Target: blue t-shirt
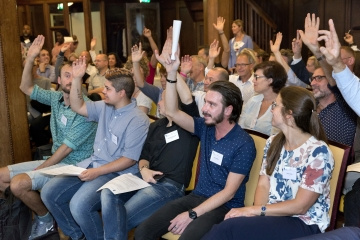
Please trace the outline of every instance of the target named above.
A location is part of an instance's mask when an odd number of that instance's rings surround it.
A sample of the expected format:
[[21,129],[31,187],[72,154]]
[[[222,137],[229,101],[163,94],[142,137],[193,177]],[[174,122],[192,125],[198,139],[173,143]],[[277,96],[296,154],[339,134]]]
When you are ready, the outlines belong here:
[[[256,155],[256,151],[254,142],[250,135],[237,124],[233,128],[226,136],[218,140],[215,137],[215,126],[207,126],[204,122],[204,118],[194,118],[194,123],[195,129],[194,134],[200,138],[201,143],[200,172],[198,182],[193,192],[194,194],[206,197],[210,197],[224,189],[228,176],[230,172],[241,174],[246,176],[232,199],[225,204],[226,207],[231,208],[244,207],[245,188],[246,189],[245,185],[248,180],[249,173]],[[222,155],[221,164],[219,161],[216,163],[210,160],[212,154],[217,154],[217,153]]]

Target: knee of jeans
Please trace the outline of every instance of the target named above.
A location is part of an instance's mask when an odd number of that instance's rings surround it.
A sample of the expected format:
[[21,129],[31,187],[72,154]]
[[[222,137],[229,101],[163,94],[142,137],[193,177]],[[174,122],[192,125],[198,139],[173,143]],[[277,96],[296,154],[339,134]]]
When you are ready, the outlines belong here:
[[101,203],[105,203],[109,202],[112,197],[112,196],[116,196],[108,189],[102,189],[101,192]]
[[13,194],[18,197],[22,195],[25,191],[27,191],[31,190],[32,185],[30,177],[26,174],[19,174],[14,177],[13,178],[10,183],[10,188]]

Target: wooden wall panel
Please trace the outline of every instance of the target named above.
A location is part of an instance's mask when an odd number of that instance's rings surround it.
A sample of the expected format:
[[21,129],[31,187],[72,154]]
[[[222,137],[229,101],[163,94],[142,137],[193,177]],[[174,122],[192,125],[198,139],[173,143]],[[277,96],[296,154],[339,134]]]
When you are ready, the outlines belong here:
[[19,89],[22,71],[18,24],[16,4],[16,0],[8,0],[4,1],[0,1],[0,9],[7,10],[2,12],[0,19],[0,120],[1,124],[0,131],[0,166],[5,166],[9,164],[31,160],[30,146],[26,110],[26,103],[24,94]]

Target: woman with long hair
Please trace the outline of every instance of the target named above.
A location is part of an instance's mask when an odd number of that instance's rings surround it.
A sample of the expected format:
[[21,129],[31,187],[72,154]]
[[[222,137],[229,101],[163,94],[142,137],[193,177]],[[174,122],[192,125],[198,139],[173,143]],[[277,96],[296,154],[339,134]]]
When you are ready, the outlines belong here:
[[120,59],[117,53],[113,52],[111,52],[107,54],[108,56],[108,61],[109,69],[120,68],[124,67],[122,66],[123,64]]
[[282,131],[278,134],[270,137],[267,141],[264,151],[264,157],[261,169],[253,206],[232,209],[225,215],[225,221],[215,226],[203,239],[245,239],[249,240],[266,239],[290,239],[303,237],[325,231],[330,221],[329,217],[330,201],[330,180],[334,164],[332,153],[326,143],[326,136],[316,113],[316,103],[312,93],[302,87],[290,86],[282,89],[272,105],[272,111],[273,115],[272,124]]

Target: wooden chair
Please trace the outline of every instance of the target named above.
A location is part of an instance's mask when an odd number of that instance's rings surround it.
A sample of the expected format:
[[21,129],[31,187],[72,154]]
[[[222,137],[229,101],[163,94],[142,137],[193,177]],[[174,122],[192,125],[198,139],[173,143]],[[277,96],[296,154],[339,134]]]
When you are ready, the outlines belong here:
[[153,116],[157,116],[156,112],[157,114],[157,104],[156,103],[152,101],[151,109],[150,110],[149,115]]
[[346,169],[348,162],[351,147],[329,140],[329,147],[333,155],[334,161],[334,169],[332,173],[332,177],[330,181],[330,209],[329,213],[330,219],[330,224],[326,231],[329,231],[335,229],[336,221],[339,208],[340,201]]
[[[263,158],[265,144],[268,137],[267,135],[251,130],[246,130],[254,140],[256,149],[256,157],[254,161],[253,165],[251,169],[249,179],[246,185],[245,201],[244,202],[245,206],[252,206],[253,204],[255,192],[259,176],[259,174]],[[177,240],[180,236],[181,235],[176,235],[171,233],[170,231],[162,236],[163,239],[172,240]],[[196,173],[196,168],[194,172],[194,165],[193,168],[193,172],[192,179],[194,176],[195,171]],[[189,185],[190,187],[191,182],[191,180]],[[194,160],[194,164],[195,166],[195,162]],[[197,159],[197,157],[194,158]],[[199,148],[198,151],[199,153]]]

